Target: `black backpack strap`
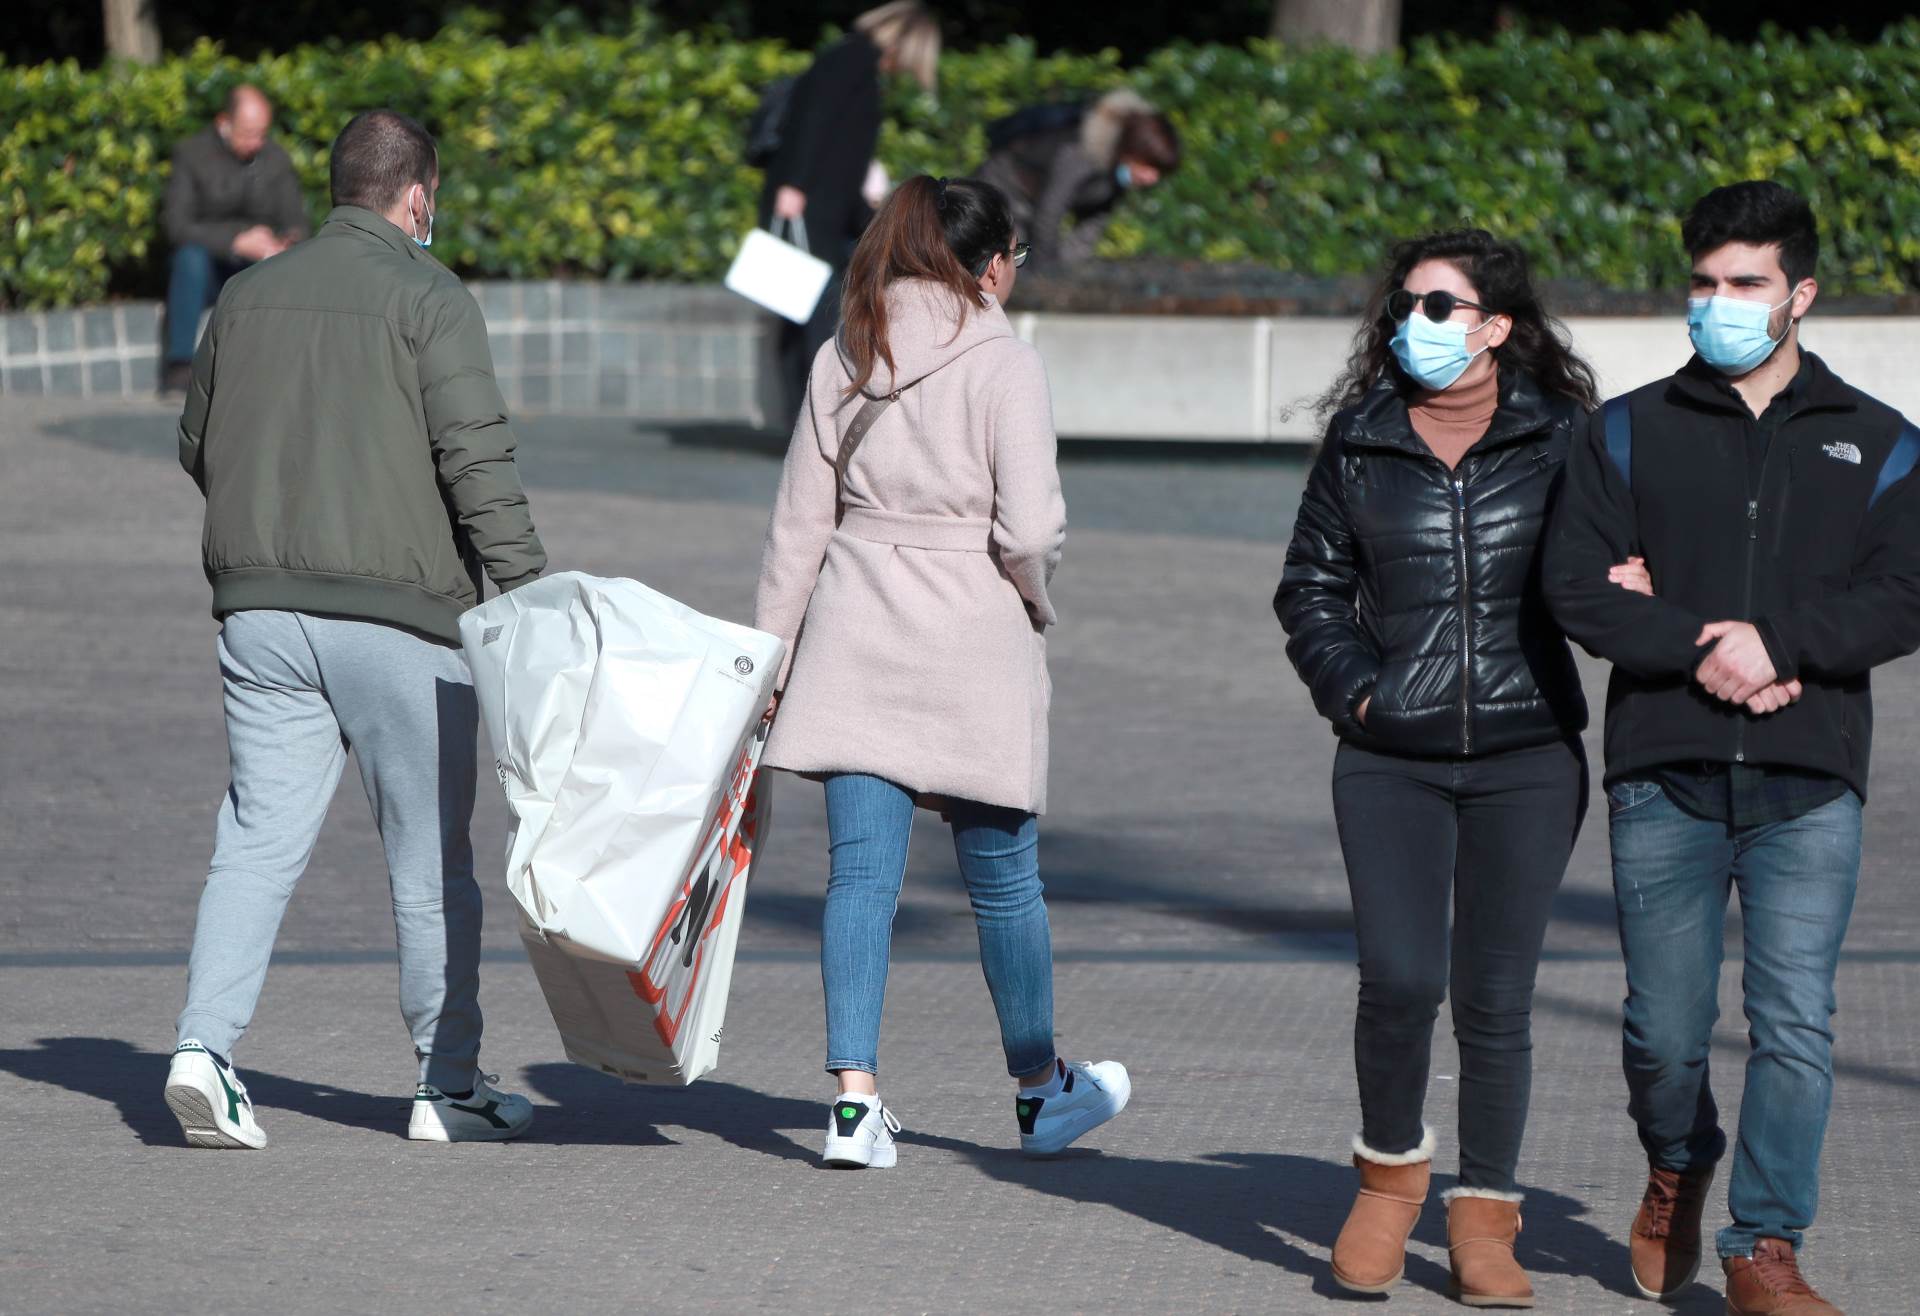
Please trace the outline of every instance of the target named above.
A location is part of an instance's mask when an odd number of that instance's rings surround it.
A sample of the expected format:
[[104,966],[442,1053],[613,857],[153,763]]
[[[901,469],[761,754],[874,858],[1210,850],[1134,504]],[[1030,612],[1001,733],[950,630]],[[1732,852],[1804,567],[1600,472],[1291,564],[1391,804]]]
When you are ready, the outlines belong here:
[[1903,420],[1891,450],[1883,463],[1869,501],[1870,509],[1900,480],[1912,472],[1920,458],[1920,429],[1911,422]]
[[1603,407],[1603,416],[1605,443],[1609,457],[1618,471],[1624,483],[1631,489],[1632,445],[1632,429],[1628,398],[1621,396],[1608,400]]

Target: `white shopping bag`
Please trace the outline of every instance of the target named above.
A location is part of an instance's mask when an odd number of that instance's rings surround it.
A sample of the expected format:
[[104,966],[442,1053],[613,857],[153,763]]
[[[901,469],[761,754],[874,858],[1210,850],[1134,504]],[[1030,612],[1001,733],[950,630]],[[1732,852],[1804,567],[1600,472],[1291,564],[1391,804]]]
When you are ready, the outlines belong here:
[[562,940],[546,938],[522,913],[521,937],[570,1060],[632,1082],[689,1084],[716,1067],[752,856],[764,835],[770,812],[764,786],[750,784],[765,734],[757,735],[741,765],[745,796],[729,797],[736,810],[716,825],[715,837],[724,839],[709,852],[711,858],[684,882],[661,922],[652,951],[641,966],[629,967],[569,954]]
[[495,598],[462,616],[461,633],[512,821],[507,860],[508,887],[521,908],[524,938],[571,1058],[641,1081],[689,1082],[714,1064],[752,853],[767,823],[764,795],[752,789],[767,730],[762,719],[783,652],[778,638],[701,614],[635,582],[564,572]]
[[804,223],[794,220],[788,231],[797,238],[798,245],[762,228],[748,232],[725,278],[725,287],[790,321],[803,324],[810,320],[832,275],[831,265],[807,251]]

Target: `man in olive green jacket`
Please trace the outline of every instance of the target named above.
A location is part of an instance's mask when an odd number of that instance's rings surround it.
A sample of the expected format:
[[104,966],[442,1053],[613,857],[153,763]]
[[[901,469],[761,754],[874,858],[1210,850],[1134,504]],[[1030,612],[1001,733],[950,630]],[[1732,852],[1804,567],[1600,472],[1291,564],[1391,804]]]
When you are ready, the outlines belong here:
[[481,1022],[476,989],[482,911],[468,832],[474,796],[477,710],[456,619],[479,600],[481,570],[504,590],[534,579],[546,564],[513,460],[514,448],[477,304],[456,278],[428,255],[439,175],[433,139],[415,122],[388,110],[356,117],[333,144],[333,209],[315,237],[230,279],[196,355],[179,437],[181,462],[207,498],[202,557],[213,588],[232,774],[202,897],[167,1101],[192,1145],[259,1148],[267,1142],[229,1058],[252,1016],[285,904],[305,866],[351,748],[376,816],[388,864],[401,961],[401,1004],[420,1066],[408,1136],[441,1141],[515,1137],[532,1121],[527,1099],[496,1092],[478,1068]]

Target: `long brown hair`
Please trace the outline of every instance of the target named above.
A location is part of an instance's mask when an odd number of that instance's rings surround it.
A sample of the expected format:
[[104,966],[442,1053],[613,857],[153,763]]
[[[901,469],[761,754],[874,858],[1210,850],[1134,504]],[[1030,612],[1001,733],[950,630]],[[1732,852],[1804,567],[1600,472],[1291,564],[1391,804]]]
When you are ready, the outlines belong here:
[[864,389],[882,360],[891,372],[896,369],[888,339],[887,288],[896,281],[911,278],[931,281],[951,291],[960,305],[961,325],[972,308],[982,305],[978,281],[995,254],[1010,249],[1014,228],[1005,196],[994,186],[976,179],[937,179],[921,174],[904,182],[885,202],[857,244],[845,278],[839,339],[853,376],[845,395],[850,398]]

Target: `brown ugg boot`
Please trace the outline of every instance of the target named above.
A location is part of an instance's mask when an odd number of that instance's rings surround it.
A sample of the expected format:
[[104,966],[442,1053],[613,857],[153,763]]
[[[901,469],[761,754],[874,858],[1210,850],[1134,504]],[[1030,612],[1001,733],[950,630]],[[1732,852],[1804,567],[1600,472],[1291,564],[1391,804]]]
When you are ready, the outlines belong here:
[[1686,1174],[1651,1166],[1641,1203],[1632,1226],[1629,1242],[1631,1270],[1635,1288],[1644,1297],[1661,1302],[1673,1298],[1689,1287],[1697,1276],[1701,1255],[1701,1221],[1704,1204],[1714,1176],[1713,1165]]
[[1353,1163],[1361,1176],[1358,1194],[1332,1251],[1332,1274],[1337,1284],[1351,1292],[1383,1293],[1398,1283],[1404,1270],[1406,1245],[1427,1195],[1435,1139],[1429,1129],[1417,1147],[1405,1153],[1385,1154],[1374,1151],[1356,1136]]
[[1518,1194],[1486,1194],[1479,1190],[1455,1188],[1447,1191],[1449,1252],[1452,1275],[1451,1294],[1467,1306],[1532,1308],[1535,1297],[1526,1274],[1514,1257],[1514,1244],[1521,1227]]

